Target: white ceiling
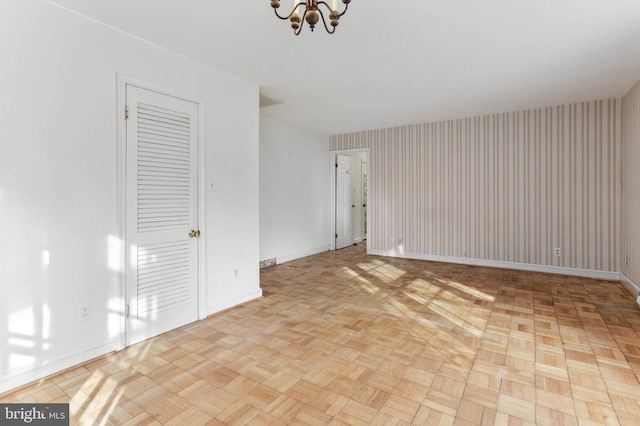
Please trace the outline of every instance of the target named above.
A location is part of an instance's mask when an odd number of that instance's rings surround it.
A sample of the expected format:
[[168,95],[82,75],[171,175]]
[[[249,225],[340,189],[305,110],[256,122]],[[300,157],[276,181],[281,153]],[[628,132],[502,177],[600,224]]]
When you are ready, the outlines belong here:
[[[307,28],[296,38],[287,22],[276,19],[269,0],[52,0],[61,5],[149,41],[259,84],[263,94],[285,103],[261,109],[263,115],[328,134],[387,127],[621,96],[640,78],[640,0],[353,0],[334,35],[329,35],[321,28],[312,33]],[[283,8],[291,8],[294,0],[282,0]]]

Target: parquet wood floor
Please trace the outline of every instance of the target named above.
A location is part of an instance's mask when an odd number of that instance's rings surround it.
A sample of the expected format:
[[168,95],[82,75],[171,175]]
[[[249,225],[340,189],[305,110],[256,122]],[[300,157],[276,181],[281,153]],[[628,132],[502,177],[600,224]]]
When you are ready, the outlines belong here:
[[262,270],[263,298],[141,343],[0,397],[4,402],[71,402],[72,424],[198,425],[240,424],[263,425],[299,424],[446,425],[589,425],[640,424],[640,313],[632,297],[620,283],[548,274],[369,256],[365,255],[363,245],[334,252],[328,252]]

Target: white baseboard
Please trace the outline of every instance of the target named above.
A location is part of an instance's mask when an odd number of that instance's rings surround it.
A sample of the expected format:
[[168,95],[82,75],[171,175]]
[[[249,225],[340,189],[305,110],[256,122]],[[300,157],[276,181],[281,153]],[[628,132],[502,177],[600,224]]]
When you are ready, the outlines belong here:
[[96,358],[115,351],[118,343],[115,339],[106,342],[63,355],[52,360],[47,360],[44,365],[14,373],[0,379],[0,394],[62,371],[66,369],[71,368]]
[[327,245],[318,248],[306,251],[284,256],[277,257],[277,264],[285,263],[291,261],[306,257],[324,252],[329,251],[331,246]]
[[245,295],[231,299],[225,301],[214,305],[207,306],[207,316],[217,313],[236,306],[262,297],[262,288]]
[[639,297],[640,295],[640,286],[633,281],[629,278],[623,273],[621,273],[620,281],[630,293],[634,295],[634,297]]
[[530,271],[591,278],[606,280],[619,281],[621,278],[619,272],[614,272],[593,270],[572,268],[530,264],[524,263],[498,261],[479,259],[453,257],[445,256],[407,253],[401,253],[393,251],[375,250],[369,250],[369,254],[410,259],[434,261],[439,262],[481,266]]

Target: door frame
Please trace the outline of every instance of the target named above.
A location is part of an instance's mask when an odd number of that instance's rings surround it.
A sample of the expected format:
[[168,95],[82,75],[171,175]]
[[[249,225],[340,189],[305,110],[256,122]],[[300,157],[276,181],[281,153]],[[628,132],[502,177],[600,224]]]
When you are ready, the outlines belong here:
[[[357,153],[366,153],[368,165],[372,162],[370,148],[356,148],[358,149],[338,150],[330,151],[329,155],[330,185],[330,215],[329,213],[330,221],[330,241],[329,250],[336,250],[335,245],[336,209],[336,169],[337,155],[347,155]],[[372,198],[372,193],[370,189],[371,175],[371,168],[369,165],[367,182],[368,204],[367,226],[368,232],[366,243],[366,253],[369,254],[370,250],[370,244],[373,234],[370,224],[371,212],[370,206],[373,204]]]
[[127,195],[126,191],[127,183],[127,149],[127,138],[125,113],[126,101],[126,86],[129,85],[170,96],[194,103],[198,106],[198,126],[197,147],[198,151],[197,174],[197,201],[198,227],[202,235],[198,239],[198,273],[196,278],[197,284],[197,316],[199,320],[206,318],[206,285],[205,251],[207,237],[205,215],[205,137],[205,101],[200,97],[159,86],[123,73],[116,73],[116,116],[117,140],[116,153],[117,159],[116,182],[116,226],[117,232],[116,239],[118,243],[117,253],[114,257],[118,257],[119,261],[117,284],[117,300],[109,303],[110,307],[119,318],[120,333],[116,345],[116,351],[126,348],[126,319],[125,315],[126,297],[126,243]]
[[[337,154],[335,172],[336,183],[335,210],[334,212],[335,224],[334,230],[335,234],[334,244],[336,249],[341,249],[353,245],[355,240],[354,236],[355,220],[354,208],[356,201],[354,198],[354,167],[355,159],[349,155],[341,154]],[[339,241],[341,243],[340,247],[336,247]],[[346,202],[348,197],[348,204]]]

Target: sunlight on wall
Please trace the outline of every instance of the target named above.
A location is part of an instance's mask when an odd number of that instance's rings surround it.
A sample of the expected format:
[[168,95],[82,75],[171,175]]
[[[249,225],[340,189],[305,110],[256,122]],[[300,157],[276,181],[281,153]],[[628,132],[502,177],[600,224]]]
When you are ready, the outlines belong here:
[[33,355],[19,354],[14,352],[9,354],[8,360],[9,362],[9,371],[13,372],[14,371],[18,371],[29,368],[33,367],[35,363],[35,358]]
[[399,243],[396,248],[391,250],[392,255],[403,255],[405,252],[404,243]]
[[[122,331],[122,319],[124,303],[123,299],[119,297],[113,297],[108,300],[108,316],[107,321],[108,333],[110,337],[119,336]],[[123,272],[122,264],[124,245],[123,240],[113,235],[108,235],[107,240],[108,268],[116,272]]]
[[9,345],[17,347],[29,348],[33,348],[34,346],[34,341],[31,339],[19,337],[9,337],[8,341]]
[[50,251],[48,250],[43,250],[42,253],[42,257],[43,265],[45,266],[49,266],[50,264]]
[[160,307],[158,302],[158,298],[159,299],[157,295],[153,295],[153,297],[151,298],[147,297],[148,304],[150,311],[146,312],[147,313],[143,316],[149,319],[151,321],[155,321],[157,318]]
[[[138,319],[144,319],[147,321],[155,321],[158,316],[158,311],[167,306],[160,305],[161,301],[156,294],[143,297],[139,295],[137,301],[138,305],[134,311]],[[130,268],[136,269],[140,268],[138,262],[140,258],[146,258],[146,264],[154,264],[158,259],[158,254],[135,245],[131,245],[129,258]],[[145,306],[145,311],[141,312],[138,308],[142,306]]]
[[29,347],[33,347],[33,340],[35,329],[35,324],[33,308],[29,307],[11,314],[9,317],[9,331],[12,335],[21,336],[20,338],[31,340]]
[[41,314],[37,315],[34,307],[29,307],[10,314],[8,318],[8,328],[9,336],[7,340],[8,352],[8,370],[14,372],[33,367],[36,362],[36,354],[41,350],[46,351],[50,349],[50,345],[49,341],[51,333],[51,312],[48,305],[44,304],[41,308]]
[[121,272],[122,247],[123,243],[121,239],[116,237],[110,234],[107,239],[108,253],[108,265],[109,269],[117,272]]
[[42,337],[43,341],[42,346],[43,350],[48,350],[50,346],[48,341],[50,337],[51,317],[51,313],[49,308],[47,304],[44,304],[42,308]]
[[122,317],[122,313],[123,301],[120,297],[114,297],[109,299],[108,304],[108,318],[107,320],[109,337],[119,336],[121,332]]
[[138,249],[137,245],[133,244],[129,246],[129,258],[128,260],[130,269],[131,268],[137,268],[137,266],[138,252],[137,254]]
[[[8,327],[10,336],[8,342],[9,345],[13,347],[9,356],[9,370],[13,371],[34,366],[35,358],[32,354],[29,354],[35,345],[34,339],[35,327],[35,322],[33,308],[29,307],[11,314],[9,317]],[[31,349],[28,351],[22,351],[22,354],[19,348]]]

